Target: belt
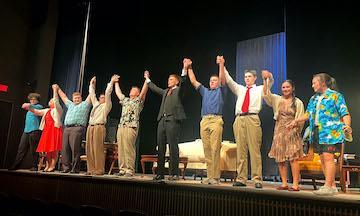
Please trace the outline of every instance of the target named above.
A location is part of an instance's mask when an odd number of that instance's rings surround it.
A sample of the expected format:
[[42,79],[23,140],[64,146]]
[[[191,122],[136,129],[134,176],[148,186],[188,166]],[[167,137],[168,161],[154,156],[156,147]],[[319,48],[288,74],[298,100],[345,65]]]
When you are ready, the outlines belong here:
[[85,127],[83,125],[77,124],[73,124],[69,125],[65,125],[65,127],[80,127],[78,126]]
[[241,116],[254,115],[258,115],[258,113],[250,113],[246,112],[248,113],[243,113],[237,114],[237,116]]
[[172,114],[168,114],[164,113],[163,115],[162,113],[162,117],[172,116]]
[[103,123],[101,124],[91,124],[88,126],[93,126],[106,125]]
[[216,117],[222,117],[222,115],[220,114],[208,114],[201,117],[204,117],[202,118]]

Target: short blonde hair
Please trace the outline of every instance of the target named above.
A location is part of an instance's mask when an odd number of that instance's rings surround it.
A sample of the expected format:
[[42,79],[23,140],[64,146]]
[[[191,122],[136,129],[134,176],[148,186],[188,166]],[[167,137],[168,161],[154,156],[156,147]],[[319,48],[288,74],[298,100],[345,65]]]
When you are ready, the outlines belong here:
[[72,96],[81,96],[81,93],[79,92],[73,92]]

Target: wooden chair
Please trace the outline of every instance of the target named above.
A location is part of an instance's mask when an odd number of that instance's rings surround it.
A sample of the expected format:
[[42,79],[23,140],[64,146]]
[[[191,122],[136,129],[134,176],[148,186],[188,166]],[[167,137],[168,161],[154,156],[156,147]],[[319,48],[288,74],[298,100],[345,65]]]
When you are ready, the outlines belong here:
[[[110,167],[108,173],[108,175],[112,175],[111,174],[114,169],[119,169],[119,165],[116,166],[117,163],[118,165],[118,148],[117,143],[106,143],[105,148],[106,160],[110,161]],[[108,150],[111,153],[109,154],[108,155]]]

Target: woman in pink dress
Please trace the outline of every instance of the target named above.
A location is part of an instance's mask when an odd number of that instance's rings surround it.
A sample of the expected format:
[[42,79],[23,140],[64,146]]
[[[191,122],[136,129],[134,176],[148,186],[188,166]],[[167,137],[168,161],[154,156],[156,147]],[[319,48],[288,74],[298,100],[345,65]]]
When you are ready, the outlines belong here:
[[57,91],[59,87],[55,84],[56,85],[52,85],[53,91],[53,98],[49,102],[49,108],[39,110],[32,107],[28,105],[28,109],[35,114],[43,117],[40,124],[39,129],[43,131],[36,151],[39,152],[45,152],[47,160],[46,161],[46,166],[44,170],[46,172],[53,172],[55,168],[57,161],[58,157],[58,153],[62,148],[62,129],[61,116],[63,111],[58,99],[58,95]]

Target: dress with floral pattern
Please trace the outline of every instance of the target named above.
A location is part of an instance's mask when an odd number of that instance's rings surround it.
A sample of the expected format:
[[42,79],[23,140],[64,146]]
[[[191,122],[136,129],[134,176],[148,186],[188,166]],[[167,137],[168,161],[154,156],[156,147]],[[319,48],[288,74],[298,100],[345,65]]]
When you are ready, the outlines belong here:
[[288,161],[292,161],[299,158],[303,156],[303,144],[302,139],[300,134],[301,132],[299,128],[297,127],[290,129],[286,128],[287,125],[292,122],[295,118],[295,110],[291,106],[286,104],[282,99],[279,104],[279,108],[278,117],[275,125],[274,132],[273,142],[271,148],[271,149],[268,155],[270,158],[274,158],[277,163],[282,162]]

